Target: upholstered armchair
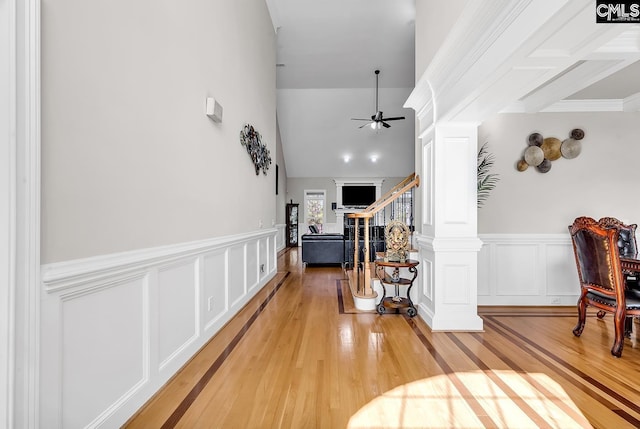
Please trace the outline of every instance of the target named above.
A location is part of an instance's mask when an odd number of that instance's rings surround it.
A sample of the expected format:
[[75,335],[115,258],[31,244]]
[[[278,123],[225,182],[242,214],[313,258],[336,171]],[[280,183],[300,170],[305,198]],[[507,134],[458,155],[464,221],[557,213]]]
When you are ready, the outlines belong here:
[[[637,224],[632,224],[628,225],[613,217],[604,217],[598,220],[598,224],[607,228],[614,228],[618,230],[619,234],[617,243],[620,257],[637,258],[638,248],[636,238],[636,234]],[[625,284],[627,289],[640,291],[640,283],[639,274],[633,275],[625,275]],[[633,317],[628,317],[625,323],[625,336],[631,336]],[[603,318],[606,312],[599,311],[597,314],[598,318]]]
[[581,217],[576,219],[569,229],[571,235],[581,291],[580,297],[578,301],[578,322],[573,331],[574,335],[579,337],[582,333],[586,322],[586,306],[592,306],[606,313],[614,313],[614,343],[610,352],[617,357],[621,356],[624,344],[624,328],[626,316],[640,316],[640,301],[632,291],[628,291],[625,287],[625,279],[620,265],[618,241],[620,236],[619,229],[603,226],[590,217]]
[[603,217],[598,222],[599,225],[607,228],[614,228],[618,230],[619,234],[617,244],[619,251],[620,257],[627,257],[636,258],[638,251],[636,236],[637,224],[626,225],[616,218],[610,217]]

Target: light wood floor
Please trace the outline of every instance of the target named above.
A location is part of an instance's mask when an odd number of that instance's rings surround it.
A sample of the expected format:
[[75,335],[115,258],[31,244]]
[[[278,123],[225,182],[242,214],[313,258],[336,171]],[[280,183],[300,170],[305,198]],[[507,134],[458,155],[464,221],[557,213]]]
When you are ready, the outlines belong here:
[[507,428],[567,427],[624,428],[640,427],[640,347],[636,338],[637,322],[631,339],[626,339],[622,357],[618,359],[609,354],[614,337],[611,315],[600,321],[590,312],[582,338],[575,338],[571,331],[577,320],[575,308],[505,307],[479,308],[486,331],[477,333],[431,332],[418,316],[412,319],[402,315],[360,313],[353,309],[348,296],[341,296],[343,273],[339,267],[302,267],[298,248],[279,253],[278,275],[127,424],[127,428]]

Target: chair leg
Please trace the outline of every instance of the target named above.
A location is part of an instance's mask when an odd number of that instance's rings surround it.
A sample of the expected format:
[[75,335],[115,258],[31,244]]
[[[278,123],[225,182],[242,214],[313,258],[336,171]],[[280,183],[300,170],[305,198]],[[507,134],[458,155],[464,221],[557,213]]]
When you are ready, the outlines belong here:
[[632,329],[633,323],[633,317],[629,316],[628,315],[625,319],[624,328],[624,335],[626,338],[630,338],[632,333],[633,327]]
[[614,320],[615,338],[613,346],[611,350],[611,354],[617,357],[621,356],[624,344],[624,332],[626,321],[626,316],[624,310],[620,312],[616,311],[614,315]]
[[574,335],[579,337],[583,331],[585,325],[586,315],[586,304],[585,300],[581,297],[578,302],[578,324],[574,327],[573,332]]

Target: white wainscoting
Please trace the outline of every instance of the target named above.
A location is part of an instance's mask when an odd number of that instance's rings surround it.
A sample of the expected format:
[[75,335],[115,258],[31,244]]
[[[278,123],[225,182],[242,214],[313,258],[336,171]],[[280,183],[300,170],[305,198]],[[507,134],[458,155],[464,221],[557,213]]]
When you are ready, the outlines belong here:
[[40,361],[41,367],[40,401],[41,407],[40,421],[50,428],[120,427],[131,416],[275,275],[277,270],[276,251],[278,228],[253,233],[59,263],[43,266]]
[[480,235],[483,245],[478,257],[478,305],[575,305],[579,295],[579,286],[576,266],[570,236],[566,234],[494,234]]
[[286,224],[278,224],[275,226],[277,230],[276,239],[276,252],[278,252],[286,248]]

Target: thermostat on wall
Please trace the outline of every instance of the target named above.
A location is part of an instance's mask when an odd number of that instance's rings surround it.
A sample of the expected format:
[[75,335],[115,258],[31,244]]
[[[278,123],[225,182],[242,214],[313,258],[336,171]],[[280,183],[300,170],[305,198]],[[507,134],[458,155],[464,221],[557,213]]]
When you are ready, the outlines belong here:
[[223,109],[221,105],[212,97],[208,97],[206,100],[206,115],[210,117],[213,121],[217,122],[221,122],[222,120]]

